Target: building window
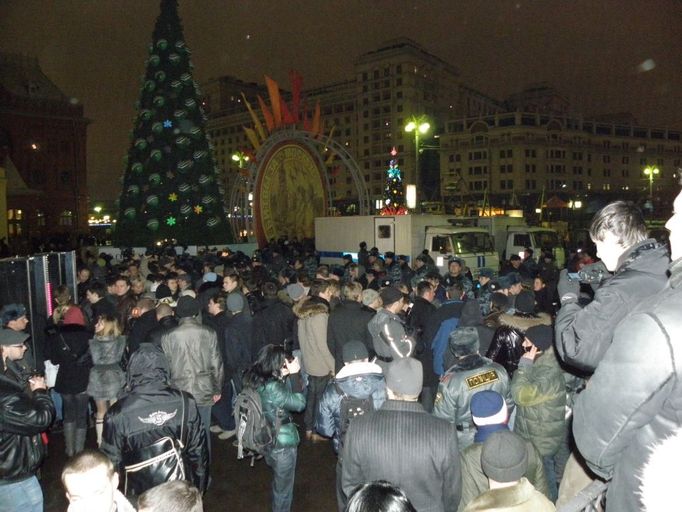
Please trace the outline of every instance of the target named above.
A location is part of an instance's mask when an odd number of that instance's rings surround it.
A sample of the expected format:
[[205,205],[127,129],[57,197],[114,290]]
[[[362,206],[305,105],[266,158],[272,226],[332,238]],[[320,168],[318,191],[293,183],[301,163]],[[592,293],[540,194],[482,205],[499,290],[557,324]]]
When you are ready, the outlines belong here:
[[36,220],[36,226],[39,227],[44,227],[46,224],[46,219],[45,214],[44,212],[40,210],[36,210],[35,214]]
[[8,235],[11,237],[15,236],[19,236],[22,234],[23,216],[23,211],[20,209],[10,209],[7,211],[8,227]]
[[60,213],[59,220],[59,225],[62,226],[72,226],[73,224],[73,212],[70,210],[65,210]]

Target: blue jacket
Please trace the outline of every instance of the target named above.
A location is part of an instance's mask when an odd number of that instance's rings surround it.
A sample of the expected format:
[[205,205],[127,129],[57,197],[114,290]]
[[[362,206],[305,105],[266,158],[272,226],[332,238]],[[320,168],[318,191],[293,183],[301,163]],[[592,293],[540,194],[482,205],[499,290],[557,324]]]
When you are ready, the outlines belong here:
[[[433,368],[436,375],[441,376],[445,373],[444,360],[445,353],[448,348],[449,334],[458,327],[460,317],[464,302],[459,300],[448,300],[442,304],[436,313],[432,316],[430,321],[437,329],[436,333],[430,338],[433,355]],[[425,330],[425,341],[428,340],[429,333]]]
[[356,362],[343,367],[337,374],[334,380],[329,382],[320,401],[316,422],[316,429],[320,434],[333,439],[334,450],[338,453],[340,445],[340,433],[341,427],[340,408],[342,397],[334,385],[334,381],[349,397],[362,398],[372,397],[374,409],[379,409],[386,399],[385,381],[381,368],[376,363],[362,362]]

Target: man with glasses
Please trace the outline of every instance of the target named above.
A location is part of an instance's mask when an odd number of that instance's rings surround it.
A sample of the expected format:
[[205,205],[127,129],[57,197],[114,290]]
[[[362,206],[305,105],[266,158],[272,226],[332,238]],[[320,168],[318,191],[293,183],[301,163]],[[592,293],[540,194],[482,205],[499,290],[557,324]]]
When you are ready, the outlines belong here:
[[22,359],[27,349],[25,343],[29,336],[25,333],[3,328],[0,332],[0,352],[2,364],[0,371],[0,512],[38,512],[43,510],[43,499],[41,487],[35,475],[45,455],[45,448],[41,434],[46,431],[54,419],[55,408],[47,392],[44,376],[33,376],[28,381],[30,392],[24,392],[24,387],[20,381],[21,376],[13,367],[14,362]]

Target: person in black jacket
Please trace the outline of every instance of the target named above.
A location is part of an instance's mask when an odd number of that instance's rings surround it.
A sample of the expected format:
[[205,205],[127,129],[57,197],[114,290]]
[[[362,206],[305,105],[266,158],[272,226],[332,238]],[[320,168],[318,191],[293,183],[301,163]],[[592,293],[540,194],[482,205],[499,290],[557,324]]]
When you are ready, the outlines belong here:
[[343,348],[348,341],[359,340],[366,346],[368,353],[373,354],[372,340],[367,327],[375,312],[363,306],[362,299],[362,286],[355,281],[344,284],[341,291],[343,299],[338,306],[331,311],[328,321],[327,343],[329,349],[335,360],[335,369],[337,373],[344,367]]
[[293,339],[293,328],[295,316],[291,308],[282,302],[277,295],[277,286],[271,282],[267,282],[262,285],[261,291],[263,295],[263,300],[259,308],[253,316],[252,345],[252,350],[251,355],[254,360],[256,355],[262,347],[268,344],[279,345],[284,345],[285,341]]
[[43,512],[43,497],[40,485],[35,475],[45,456],[45,449],[41,434],[47,430],[55,416],[55,409],[46,387],[44,377],[32,377],[28,382],[31,394],[26,393],[17,379],[17,375],[8,368],[8,363],[22,359],[27,348],[25,342],[30,335],[8,329],[0,329],[0,352],[2,364],[0,375],[0,502],[4,510],[12,512]]
[[[132,355],[128,365],[126,392],[106,413],[101,451],[107,455],[121,473],[125,483],[125,466],[141,462],[148,458],[149,447],[164,437],[170,437],[174,442],[181,441],[184,447],[181,451],[187,479],[203,492],[207,489],[209,471],[208,462],[208,447],[205,433],[195,400],[191,395],[170,386],[170,371],[167,359],[161,349],[151,344],[144,344]],[[128,477],[127,495],[136,495],[163,482],[158,479],[165,476],[155,464]]]
[[45,357],[59,367],[54,388],[62,396],[64,420],[63,427],[66,457],[71,457],[84,449],[88,424],[88,408],[89,396],[86,392],[92,360],[89,353],[89,341],[92,337],[92,332],[86,328],[82,315],[70,315],[71,310],[78,310],[71,307],[64,316],[62,322],[48,331],[45,346]]
[[146,342],[151,343],[159,347],[161,346],[161,340],[163,336],[178,325],[178,322],[174,315],[173,308],[169,305],[161,302],[156,308],[157,326],[148,333],[146,340]]
[[424,334],[432,316],[438,310],[432,303],[435,298],[435,289],[429,281],[424,280],[419,282],[416,287],[416,295],[407,317],[407,326],[411,331],[417,343],[416,354],[417,359],[421,362],[424,373],[422,393],[420,401],[428,412],[432,412],[435,393],[438,383],[435,373],[431,370],[433,366],[433,356],[430,339],[425,339]]

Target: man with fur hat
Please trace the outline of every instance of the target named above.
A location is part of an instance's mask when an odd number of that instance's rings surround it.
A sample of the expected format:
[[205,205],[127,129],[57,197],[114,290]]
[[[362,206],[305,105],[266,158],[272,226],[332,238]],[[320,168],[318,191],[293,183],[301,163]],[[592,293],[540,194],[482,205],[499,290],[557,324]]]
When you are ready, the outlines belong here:
[[380,409],[356,418],[351,422],[345,439],[343,451],[342,487],[346,497],[360,484],[376,480],[387,480],[400,487],[417,510],[433,512],[455,512],[460,501],[461,479],[456,432],[454,425],[428,414],[417,400],[422,387],[422,364],[414,358],[400,358],[388,365],[386,373],[387,400]]
[[396,359],[412,356],[416,347],[414,341],[406,335],[402,319],[398,315],[405,305],[404,295],[398,288],[390,286],[382,289],[379,294],[384,305],[368,323],[368,329],[372,339],[373,346],[377,359],[377,363],[385,371],[389,363]]
[[474,442],[475,426],[472,420],[470,405],[472,398],[477,392],[490,389],[496,391],[504,396],[509,409],[513,409],[513,403],[511,399],[509,377],[504,367],[484,357],[479,355],[479,337],[478,330],[474,327],[461,327],[454,330],[449,337],[449,348],[453,353],[456,359],[455,363],[443,376],[440,382],[434,405],[434,415],[447,420],[455,424],[460,448],[464,449]]
[[488,511],[553,512],[556,508],[544,495],[534,488],[525,476],[528,468],[528,454],[527,445],[521,437],[507,430],[502,430],[489,436],[483,444],[480,457],[480,463],[483,470],[488,479],[490,489],[473,500],[463,511],[467,512]]
[[210,429],[211,407],[220,399],[224,376],[223,361],[219,350],[216,332],[212,328],[202,325],[198,317],[201,309],[199,301],[189,296],[183,296],[179,298],[175,312],[179,325],[162,336],[161,346],[169,361],[171,384],[174,388],[191,393],[196,401],[205,430],[210,454]]
[[[333,380],[329,382],[321,399],[316,422],[316,431],[324,436],[332,438],[335,452],[339,454],[343,445],[344,437],[351,422],[355,417],[380,408],[386,399],[385,381],[381,369],[377,364],[369,362],[367,349],[364,343],[358,340],[350,340],[342,346],[343,366]],[[337,464],[337,502],[341,512],[344,507],[346,501],[341,488],[341,476],[342,460],[340,457]],[[351,415],[347,408],[351,408],[356,412]]]
[[523,346],[526,352],[521,358],[517,369],[512,380],[511,390],[513,399],[517,406],[517,413],[514,426],[516,432],[534,445],[542,457],[550,490],[550,496],[554,501],[557,497],[557,486],[562,474],[557,474],[555,457],[562,446],[566,433],[566,384],[553,347],[553,331],[550,326],[538,325],[530,328],[526,331]]
[[[488,490],[489,486],[488,479],[481,466],[481,453],[485,441],[496,432],[509,431],[508,422],[509,416],[507,406],[502,395],[492,390],[486,390],[475,393],[472,398],[471,403],[472,418],[476,428],[475,442],[460,453],[460,458],[462,466],[462,497],[459,508],[460,512],[474,499]],[[533,486],[545,496],[549,494],[542,458],[532,444],[526,440],[526,445],[528,456],[528,467],[524,475]]]

